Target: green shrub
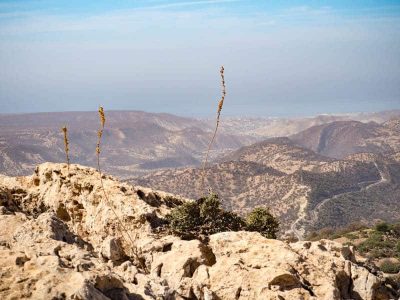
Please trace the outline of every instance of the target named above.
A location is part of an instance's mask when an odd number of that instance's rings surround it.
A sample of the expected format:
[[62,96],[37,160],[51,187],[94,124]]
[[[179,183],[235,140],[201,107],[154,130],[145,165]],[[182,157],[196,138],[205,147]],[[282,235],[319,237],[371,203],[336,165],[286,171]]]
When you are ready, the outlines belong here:
[[202,198],[196,201],[200,208],[200,215],[201,225],[199,229],[199,233],[203,234],[208,235],[215,233],[227,231],[237,231],[245,229],[245,223],[243,219],[238,215],[232,212],[224,211],[221,207],[221,202],[217,194],[211,193],[208,197]]
[[385,273],[394,274],[400,272],[400,263],[396,263],[389,260],[384,260],[386,261],[383,261],[380,267],[380,270]]
[[192,239],[193,238],[198,238],[219,232],[244,230],[260,232],[264,236],[268,238],[276,238],[279,226],[279,222],[269,213],[268,209],[262,208],[256,208],[249,214],[246,221],[241,217],[235,213],[223,210],[219,196],[213,193],[194,202],[187,202],[173,209],[170,214],[166,218],[168,228],[175,234],[184,238]]
[[213,233],[228,231],[235,231],[246,230],[246,224],[244,220],[238,215],[232,212],[227,211],[223,211],[218,217],[212,224],[215,228]]
[[249,213],[246,220],[247,226],[247,230],[260,232],[261,234],[267,238],[271,238],[275,239],[279,228],[279,223],[270,213],[268,209],[260,207],[253,209],[253,211]]
[[197,228],[200,224],[200,210],[198,204],[195,202],[187,202],[175,208],[174,208],[169,216],[167,216],[167,220],[172,231],[179,235],[188,235],[196,231]]
[[390,225],[384,222],[380,222],[382,223],[378,223],[375,227],[375,230],[379,232],[386,232],[390,231]]
[[221,203],[217,194],[211,193],[208,197],[202,198],[198,200],[198,203],[200,207],[200,215],[204,223],[205,222],[211,222],[215,220],[221,213]]
[[370,235],[366,240],[359,245],[359,250],[362,252],[367,252],[372,250],[376,248],[380,248],[383,242],[383,236],[381,232],[374,232],[370,234]]

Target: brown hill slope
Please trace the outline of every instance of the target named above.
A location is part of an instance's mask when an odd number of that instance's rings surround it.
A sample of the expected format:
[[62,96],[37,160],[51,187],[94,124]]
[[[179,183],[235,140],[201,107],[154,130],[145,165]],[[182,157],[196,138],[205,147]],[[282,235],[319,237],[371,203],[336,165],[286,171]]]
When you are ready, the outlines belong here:
[[253,162],[271,167],[289,174],[294,172],[302,168],[310,170],[314,167],[333,160],[333,159],[325,157],[305,148],[299,146],[289,139],[285,137],[273,138],[241,148],[219,159],[218,161],[244,161]]
[[[192,119],[179,117],[167,114],[155,114],[140,112],[112,112],[107,112],[106,128],[104,132],[103,155],[103,164],[108,172],[123,177],[129,175],[142,173],[154,169],[194,165],[198,164],[208,143],[211,134],[208,128],[203,122]],[[12,175],[18,175],[30,173],[39,162],[50,161],[57,162],[64,161],[65,157],[62,135],[60,128],[65,125],[69,127],[70,149],[71,161],[93,166],[95,165],[95,151],[98,123],[97,112],[69,112],[67,113],[50,113],[15,115],[0,115],[0,172]],[[220,135],[216,141],[214,154],[237,148],[255,141],[255,138],[231,135]]]
[[364,123],[353,121],[348,121],[334,122],[322,125],[312,127],[294,135],[290,136],[291,140],[304,147],[312,150],[320,154],[331,157],[340,159],[352,154],[364,152],[387,155],[394,152],[400,151],[400,131],[398,127],[400,120],[399,119],[380,124],[374,122]]
[[[339,227],[355,221],[370,223],[377,219],[392,221],[400,217],[400,192],[399,177],[400,164],[394,160],[372,154],[359,154],[350,156],[343,160],[334,160],[298,146],[287,138],[279,138],[266,141],[242,148],[223,158],[220,162],[210,166],[205,171],[205,184],[220,195],[226,208],[242,213],[260,205],[269,206],[274,214],[280,218],[283,231],[295,233],[301,239],[307,232],[328,226]],[[201,170],[194,167],[156,172],[130,181],[132,182],[194,198],[201,197]],[[369,205],[364,210],[363,205]]]
[[[148,113],[137,111],[106,111],[107,122],[104,140],[103,157],[107,171],[121,177],[144,174],[154,170],[177,167],[197,166],[202,158],[210,138],[214,120],[200,120],[175,116],[170,114]],[[10,175],[29,174],[38,163],[49,161],[57,162],[64,161],[62,138],[60,131],[61,126],[67,125],[70,131],[71,143],[71,158],[73,162],[95,166],[94,152],[98,117],[96,112],[54,112],[52,113],[17,114],[0,114],[0,171]],[[235,118],[223,118],[219,133],[211,154],[213,158],[269,137],[291,135],[312,126],[340,120],[376,121],[380,123],[400,115],[400,111],[392,111],[363,114],[333,115],[324,115],[301,118],[253,118],[249,117]]]

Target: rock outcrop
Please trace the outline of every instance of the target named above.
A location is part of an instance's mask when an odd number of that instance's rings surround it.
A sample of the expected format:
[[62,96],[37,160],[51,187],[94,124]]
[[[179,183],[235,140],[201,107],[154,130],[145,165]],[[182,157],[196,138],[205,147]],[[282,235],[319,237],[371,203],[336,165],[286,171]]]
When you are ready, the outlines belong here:
[[170,209],[188,200],[165,193],[128,185],[103,175],[101,180],[97,170],[71,164],[69,172],[66,165],[45,163],[39,166],[33,176],[12,178],[0,175],[0,299],[200,299],[209,300],[216,299],[396,299],[396,292],[377,275],[370,272],[356,261],[353,249],[331,241],[286,243],[278,240],[269,240],[254,232],[225,232],[212,235],[207,241],[185,240],[158,231]]

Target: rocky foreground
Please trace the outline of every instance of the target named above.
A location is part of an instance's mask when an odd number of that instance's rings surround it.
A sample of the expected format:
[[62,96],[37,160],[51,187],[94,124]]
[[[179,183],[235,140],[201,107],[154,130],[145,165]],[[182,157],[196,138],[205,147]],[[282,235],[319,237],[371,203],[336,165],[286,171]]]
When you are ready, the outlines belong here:
[[[377,274],[373,274],[356,261],[353,249],[331,241],[286,243],[281,241],[263,238],[260,234],[251,232],[226,232],[212,235],[207,242],[181,240],[177,237],[160,233],[156,229],[163,223],[163,219],[172,208],[187,200],[165,193],[121,183],[109,176],[103,176],[104,194],[99,175],[96,170],[71,164],[69,172],[66,165],[45,163],[39,166],[34,175],[25,177],[8,177],[0,175],[0,299],[209,299],[372,299],[397,299],[396,291]],[[122,234],[122,226],[129,234]]]

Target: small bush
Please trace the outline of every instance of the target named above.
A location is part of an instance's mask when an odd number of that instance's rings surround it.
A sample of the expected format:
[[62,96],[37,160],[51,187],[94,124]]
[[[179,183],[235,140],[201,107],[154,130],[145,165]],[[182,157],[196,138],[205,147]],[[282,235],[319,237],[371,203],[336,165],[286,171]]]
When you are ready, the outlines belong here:
[[376,248],[380,248],[384,240],[383,239],[383,234],[380,232],[374,232],[370,234],[370,235],[366,240],[359,245],[359,250],[362,252],[367,252],[372,250]]
[[396,263],[389,260],[384,260],[386,261],[383,261],[380,267],[380,270],[385,273],[394,274],[399,273],[400,271],[400,263]]
[[211,193],[208,197],[199,199],[198,202],[199,206],[200,204],[200,215],[204,222],[210,222],[215,221],[216,218],[220,215],[221,211],[221,203],[219,199],[217,194],[215,194]]
[[253,210],[247,217],[246,221],[247,225],[247,230],[260,232],[264,237],[269,238],[275,239],[279,228],[279,223],[270,213],[268,209],[259,207]]
[[169,216],[167,216],[167,220],[172,231],[179,235],[189,235],[193,233],[197,228],[200,224],[200,210],[198,205],[194,202],[187,202],[175,208],[174,208]]
[[221,202],[217,194],[211,193],[208,197],[202,198],[196,201],[200,208],[200,217],[201,225],[198,231],[202,234],[209,235],[215,233],[227,231],[237,231],[245,229],[245,223],[241,217],[236,214],[232,212],[224,211],[221,207]]
[[246,225],[243,219],[235,213],[227,211],[223,211],[218,217],[212,224],[214,226],[214,230],[210,232],[214,233],[228,231],[235,231],[246,230]]
[[386,232],[390,231],[390,225],[384,222],[380,223],[379,223],[375,226],[375,230],[379,232]]
[[244,230],[260,232],[264,236],[268,238],[275,238],[279,227],[279,223],[270,213],[268,209],[262,208],[257,208],[252,211],[245,220],[240,216],[235,213],[224,210],[221,206],[221,202],[217,194],[211,194],[194,202],[187,202],[173,209],[166,219],[169,229],[176,235],[189,239],[198,238],[219,232]]

